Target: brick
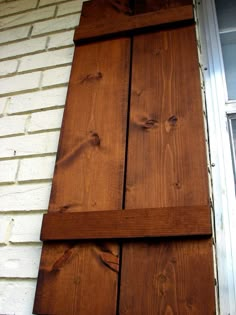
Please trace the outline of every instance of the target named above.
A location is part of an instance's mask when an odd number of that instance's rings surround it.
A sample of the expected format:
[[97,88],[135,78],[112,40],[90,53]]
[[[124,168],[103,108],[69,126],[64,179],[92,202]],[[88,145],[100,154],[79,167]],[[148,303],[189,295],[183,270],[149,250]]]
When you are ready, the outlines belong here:
[[64,109],[57,109],[55,110],[45,111],[32,114],[29,127],[27,132],[33,132],[47,130],[60,128],[61,126]]
[[44,70],[42,82],[42,87],[46,87],[51,86],[62,84],[67,84],[69,81],[70,74],[71,70],[71,66],[66,66],[68,67],[62,67],[45,71]]
[[37,180],[48,179],[52,179],[54,170],[56,156],[49,156],[48,157],[44,157],[25,159],[21,160],[20,165],[19,171],[18,178],[17,178],[19,182]]
[[4,58],[14,57],[26,54],[33,53],[34,53],[45,50],[46,46],[46,37],[43,38],[29,39],[19,42],[10,44],[2,45],[0,51],[0,59],[6,59]]
[[14,93],[20,91],[25,91],[34,89],[38,88],[40,80],[41,73],[39,72],[34,72],[36,73],[31,73],[27,74],[17,75],[0,79],[0,96],[2,93],[2,95],[10,93]]
[[39,35],[52,32],[63,30],[66,30],[74,28],[79,24],[80,14],[74,14],[76,15],[71,15],[64,17],[54,19],[53,22],[50,20],[37,23],[35,23],[32,33],[32,36]]
[[9,42],[7,43],[14,41],[23,39],[27,38],[30,30],[30,26],[21,26],[23,27],[14,28],[14,32],[12,29],[0,32],[0,43],[4,43]]
[[39,262],[41,253],[41,245],[36,245],[32,246],[14,246],[0,247],[0,266],[1,264],[0,273],[0,277],[16,278],[33,278],[37,277],[38,273]]
[[6,245],[8,243],[10,234],[12,229],[13,223],[14,222],[12,218],[8,216],[5,216],[1,215],[0,218],[0,245]]
[[24,134],[25,130],[25,125],[27,116],[23,115],[19,115],[21,116],[10,116],[0,117],[0,137],[9,135],[20,134]]
[[66,1],[64,0],[40,0],[40,4],[39,5],[40,7],[49,5],[58,3]]
[[[38,110],[51,107],[62,106],[65,104],[67,89],[67,87],[62,87],[58,88],[55,88],[37,92],[29,93],[13,96],[10,99],[7,112],[9,114],[13,114],[26,112]],[[2,102],[2,106],[3,108],[5,97]],[[1,98],[0,100],[0,110],[1,108]]]
[[9,60],[11,61],[6,61],[0,62],[0,76],[3,76],[15,73],[16,72],[18,63],[17,60]]
[[82,6],[83,1],[79,0],[74,0],[76,1],[68,1],[65,3],[59,4],[57,14],[57,16],[60,16],[68,14],[77,12],[81,12]]
[[10,160],[8,161],[0,161],[0,183],[14,183],[15,181],[18,165],[18,160]]
[[25,24],[43,20],[54,16],[55,8],[54,6],[49,6],[51,7],[47,7],[35,10],[29,12],[21,13],[16,15],[10,16],[3,18],[1,18],[0,23],[0,29],[11,28],[9,27],[19,26]]
[[0,97],[0,116],[3,115],[3,114],[5,110],[6,105],[8,98],[6,97]]
[[3,279],[0,279],[0,296],[1,300],[0,307],[0,314],[5,315],[32,315],[33,304],[36,287],[36,280],[26,279],[22,280],[12,279],[7,280]]
[[4,158],[22,156],[29,156],[50,153],[54,153],[57,151],[59,132],[50,132],[46,133],[32,135],[28,135],[6,138],[0,138],[0,157]]
[[14,219],[13,223],[14,222],[12,229],[11,234],[9,241],[12,243],[16,244],[24,242],[39,242],[40,240],[40,234],[42,222],[43,214],[35,214],[29,213],[31,214],[22,214],[11,216],[5,216],[8,218],[8,222],[12,222]]
[[58,34],[54,34],[50,35],[49,44],[48,42],[48,47],[49,49],[53,48],[64,47],[62,46],[67,46],[71,45],[71,46],[75,45],[73,43],[74,29],[73,31],[69,31],[60,33]]
[[20,211],[43,210],[47,210],[48,206],[49,199],[51,187],[51,183],[42,183],[38,184],[34,184],[14,185],[10,185],[0,186],[0,196],[1,200],[0,207],[0,211]]
[[19,1],[8,2],[1,5],[0,17],[2,16],[6,16],[12,14],[17,13],[28,10],[36,8],[37,4],[37,0],[17,0]]
[[72,61],[74,49],[72,46],[71,48],[67,48],[53,51],[50,51],[25,57],[21,58],[20,62],[19,71],[19,72],[24,71],[36,69],[42,69],[48,67],[56,66],[57,65],[70,64]]

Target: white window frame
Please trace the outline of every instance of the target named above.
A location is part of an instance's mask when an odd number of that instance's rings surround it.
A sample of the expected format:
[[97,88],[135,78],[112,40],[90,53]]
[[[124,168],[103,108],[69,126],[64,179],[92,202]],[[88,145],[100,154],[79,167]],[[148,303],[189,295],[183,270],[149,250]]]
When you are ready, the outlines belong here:
[[200,61],[204,80],[208,128],[211,170],[213,200],[214,218],[215,237],[216,259],[217,288],[218,298],[218,311],[220,315],[236,315],[236,203],[234,183],[234,175],[230,142],[230,135],[227,114],[231,114],[236,113],[236,102],[228,101],[222,54],[215,5],[214,0],[198,0],[195,3],[200,46]]

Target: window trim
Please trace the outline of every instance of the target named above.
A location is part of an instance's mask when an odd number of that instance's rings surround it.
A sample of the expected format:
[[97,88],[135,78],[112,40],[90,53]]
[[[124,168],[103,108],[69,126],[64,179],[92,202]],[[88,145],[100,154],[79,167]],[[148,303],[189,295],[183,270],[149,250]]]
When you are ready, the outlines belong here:
[[236,238],[236,234],[233,229],[236,227],[236,203],[234,185],[234,179],[227,114],[236,112],[235,102],[228,101],[227,96],[227,92],[222,55],[214,0],[198,0],[195,4],[200,42],[201,64],[204,79],[209,140],[210,157],[214,215],[215,234],[216,244],[216,261],[218,280],[219,313],[222,315],[231,315],[236,314],[236,245],[234,241]]

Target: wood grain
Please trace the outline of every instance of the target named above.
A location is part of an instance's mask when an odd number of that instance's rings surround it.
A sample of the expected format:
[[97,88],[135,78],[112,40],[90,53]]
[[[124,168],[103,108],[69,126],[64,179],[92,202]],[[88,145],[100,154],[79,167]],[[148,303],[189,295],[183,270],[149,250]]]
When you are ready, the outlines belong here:
[[192,5],[189,5],[176,8],[171,8],[168,10],[163,10],[136,15],[132,16],[123,15],[117,16],[117,17],[114,23],[114,18],[110,17],[106,19],[101,21],[99,18],[97,21],[90,24],[82,25],[76,29],[74,38],[75,42],[81,43],[101,39],[124,35],[128,35],[134,32],[138,32],[148,30],[153,27],[159,26],[165,24],[187,21],[193,21],[193,10]]
[[103,20],[107,21],[108,19],[113,20],[114,23],[117,19],[123,18],[121,17],[125,16],[129,16],[133,14],[132,6],[130,5],[130,1],[128,0],[118,0],[120,1],[112,0],[89,0],[91,1],[83,2],[83,3],[80,21],[79,26],[76,28],[79,29],[85,27],[89,25],[94,24],[99,21],[102,23]]
[[171,8],[187,5],[192,5],[194,1],[190,0],[135,0],[134,7],[134,14],[138,14],[142,13],[155,11],[162,10],[167,10]]
[[[130,117],[126,193],[125,209],[131,209],[153,207],[171,207],[192,206],[209,203],[205,142],[197,52],[194,26],[141,35],[134,37],[133,56],[132,90]],[[194,314],[215,314],[213,264],[211,240],[194,240],[190,237],[188,241],[169,240],[165,242],[133,243],[124,244],[122,259],[120,303],[120,315],[167,314],[189,315]]]
[[210,212],[207,206],[189,207],[138,209],[126,211],[103,211],[63,213],[51,213],[44,215],[41,233],[41,240],[45,241],[50,240],[101,239],[136,238],[159,237],[182,236],[198,235],[211,236],[211,225]]
[[[76,48],[62,128],[49,208],[49,213],[62,212],[105,210],[122,208],[127,113],[130,52],[130,39],[123,38]],[[77,315],[109,315],[116,314],[117,287],[119,264],[119,248],[115,243],[85,244],[73,242],[65,243],[45,243],[43,248],[34,310],[36,314]]]

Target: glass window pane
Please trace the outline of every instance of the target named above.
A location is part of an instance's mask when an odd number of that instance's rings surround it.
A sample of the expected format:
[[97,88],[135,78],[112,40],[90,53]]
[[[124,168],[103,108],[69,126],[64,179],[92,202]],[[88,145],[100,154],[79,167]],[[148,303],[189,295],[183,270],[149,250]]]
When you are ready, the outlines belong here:
[[225,72],[226,82],[228,94],[228,100],[236,100],[236,0],[215,0],[218,22],[220,30],[220,36]]
[[236,11],[236,1],[234,0],[215,0],[217,14],[218,18],[218,22],[220,30],[220,31],[225,29],[234,28],[236,27],[236,15],[235,17]]
[[222,34],[220,35],[221,41],[223,58],[225,71],[226,80],[228,93],[228,97],[231,101],[236,99],[236,32],[230,32],[232,33],[228,33]]

